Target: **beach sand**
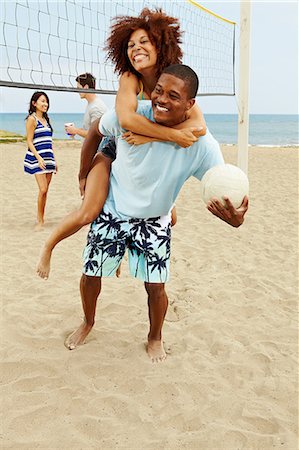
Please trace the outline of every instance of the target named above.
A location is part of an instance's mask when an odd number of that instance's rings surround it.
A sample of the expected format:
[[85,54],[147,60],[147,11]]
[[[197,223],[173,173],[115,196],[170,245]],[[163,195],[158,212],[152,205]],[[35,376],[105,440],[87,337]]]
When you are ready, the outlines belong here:
[[[171,279],[168,285],[169,307],[164,328],[164,341],[168,356],[165,364],[151,364],[144,347],[148,330],[147,303],[142,283],[130,277],[125,262],[121,278],[106,279],[97,311],[97,322],[85,345],[74,351],[67,350],[63,344],[65,337],[80,324],[82,314],[78,287],[81,270],[81,257],[87,234],[88,226],[59,245],[54,253],[49,281],[37,277],[35,270],[42,244],[49,233],[62,217],[80,205],[77,177],[81,145],[77,141],[54,142],[60,171],[53,179],[49,192],[44,232],[34,232],[37,191],[35,179],[23,173],[23,160],[26,149],[25,143],[1,144],[1,203],[2,275],[1,288],[3,300],[1,342],[2,363],[1,448],[21,450],[48,449],[78,449],[183,450],[297,449],[297,358],[298,348],[297,317],[298,233],[297,148],[249,148],[250,207],[244,225],[238,229],[233,229],[210,214],[199,197],[200,184],[193,178],[187,182],[177,200],[178,222],[173,231]],[[224,159],[231,164],[237,161],[236,147],[223,147]]]

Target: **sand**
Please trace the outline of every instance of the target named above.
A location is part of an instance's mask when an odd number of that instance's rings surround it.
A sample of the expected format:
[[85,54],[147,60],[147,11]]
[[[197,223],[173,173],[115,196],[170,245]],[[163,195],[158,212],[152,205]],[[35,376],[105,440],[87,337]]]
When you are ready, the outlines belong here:
[[[1,449],[50,449],[77,450],[81,449],[182,450],[297,449],[297,305],[298,245],[297,166],[298,148],[249,148],[250,206],[244,225],[238,229],[233,229],[210,214],[199,199],[199,182],[189,179],[177,200],[178,222],[173,231],[171,279],[167,287],[170,303],[164,328],[164,339],[167,356],[165,363],[152,365],[144,349],[148,327],[146,299],[142,283],[130,277],[125,262],[121,278],[105,280],[97,312],[97,322],[85,345],[74,351],[67,350],[63,344],[65,337],[79,325],[82,315],[78,286],[81,270],[81,258],[88,227],[59,245],[54,253],[50,277],[47,282],[36,277],[35,269],[42,244],[49,233],[61,218],[80,204],[77,177],[79,162],[80,142],[62,141],[54,143],[60,170],[53,178],[48,197],[45,231],[34,232],[37,190],[34,178],[23,173],[24,143],[1,144],[1,203],[2,275],[1,288],[3,300],[1,341],[2,415]],[[222,147],[226,162],[236,163],[236,147]]]

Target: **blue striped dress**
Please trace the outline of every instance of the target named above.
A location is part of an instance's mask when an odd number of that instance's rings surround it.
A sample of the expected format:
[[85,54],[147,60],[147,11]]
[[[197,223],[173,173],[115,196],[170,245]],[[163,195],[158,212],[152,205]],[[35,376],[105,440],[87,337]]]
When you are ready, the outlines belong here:
[[34,130],[33,144],[35,148],[38,153],[44,160],[46,165],[46,169],[41,169],[36,158],[29,148],[27,151],[24,161],[24,171],[30,174],[51,173],[56,171],[56,165],[54,155],[52,148],[52,131],[48,123],[44,126],[37,118],[33,113],[33,117],[36,119],[37,125],[35,131]]

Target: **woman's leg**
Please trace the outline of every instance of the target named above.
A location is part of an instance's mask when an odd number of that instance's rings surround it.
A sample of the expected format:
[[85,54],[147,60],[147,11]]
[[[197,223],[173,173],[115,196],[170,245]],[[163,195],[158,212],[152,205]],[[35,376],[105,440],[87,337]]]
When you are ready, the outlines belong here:
[[48,190],[52,179],[53,173],[46,173],[46,177],[48,188]]
[[47,197],[48,190],[52,175],[53,174],[48,174],[42,173],[44,174],[36,174],[35,176],[38,186],[39,189],[37,207],[37,224],[35,228],[36,230],[40,230],[43,226],[44,222],[44,216],[45,208]]
[[89,224],[98,216],[102,209],[108,194],[110,170],[112,160],[100,154],[97,154],[95,158],[91,169],[87,178],[84,198],[81,206],[79,210],[73,212],[64,218],[60,224],[56,227],[47,240],[42,251],[41,257],[37,267],[37,272],[40,277],[47,279],[49,274],[51,254],[55,246],[62,240],[75,233],[85,225]]

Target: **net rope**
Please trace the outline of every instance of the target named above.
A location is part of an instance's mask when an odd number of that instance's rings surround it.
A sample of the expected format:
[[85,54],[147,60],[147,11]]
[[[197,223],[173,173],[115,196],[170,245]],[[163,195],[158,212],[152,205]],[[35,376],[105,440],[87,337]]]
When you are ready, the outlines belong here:
[[200,78],[200,95],[235,95],[234,59],[235,55],[235,24],[214,14],[192,1],[162,1],[158,3],[151,1],[119,0],[89,1],[68,0],[62,1],[45,0],[33,1],[26,0],[22,1],[0,1],[0,54],[1,58],[0,75],[0,86],[22,87],[68,91],[77,91],[75,79],[78,74],[89,72],[95,76],[97,81],[97,92],[109,94],[115,93],[118,88],[118,78],[110,61],[106,61],[106,55],[103,49],[113,18],[120,15],[128,15],[137,16],[144,7],[152,9],[158,7],[168,14],[178,18],[183,32],[183,63],[191,66]]

